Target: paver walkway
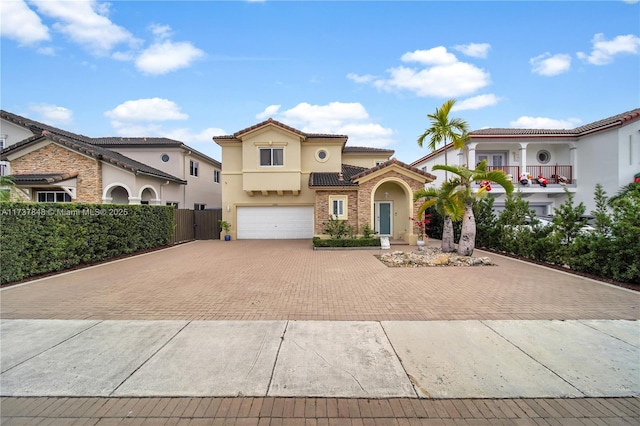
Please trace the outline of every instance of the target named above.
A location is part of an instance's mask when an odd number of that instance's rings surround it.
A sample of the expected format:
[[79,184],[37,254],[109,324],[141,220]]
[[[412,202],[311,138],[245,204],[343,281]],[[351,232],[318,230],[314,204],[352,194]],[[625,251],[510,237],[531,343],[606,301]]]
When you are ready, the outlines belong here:
[[309,241],[210,241],[194,242],[170,249],[45,279],[25,286],[3,290],[0,305],[2,318],[190,320],[352,320],[356,321],[431,320],[640,319],[640,293],[623,290],[564,273],[488,253],[499,266],[488,267],[388,268],[379,261],[371,250],[313,251]]
[[[7,288],[0,293],[0,311],[3,319],[158,320],[325,320],[384,321],[477,320],[496,328],[490,320],[639,320],[639,294],[491,254],[498,267],[393,269],[380,264],[372,251],[312,251],[308,241],[200,241],[102,266],[64,274],[19,287]],[[39,424],[100,424],[349,425],[519,425],[611,425],[640,423],[640,399],[634,397],[469,399],[265,397],[106,397],[43,397],[3,397],[0,401],[0,423],[4,425]]]

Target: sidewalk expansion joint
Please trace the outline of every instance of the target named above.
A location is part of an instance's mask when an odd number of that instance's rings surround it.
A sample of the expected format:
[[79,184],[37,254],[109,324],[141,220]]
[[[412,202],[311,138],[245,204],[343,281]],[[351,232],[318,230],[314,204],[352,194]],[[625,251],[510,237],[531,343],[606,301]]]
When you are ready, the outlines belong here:
[[65,339],[46,349],[30,357],[25,359],[17,364],[10,367],[5,370],[0,371],[0,374],[3,374],[45,353],[65,343],[79,335],[82,334],[105,321],[103,320],[99,320],[94,324],[82,330],[81,330]]
[[271,387],[278,361],[280,352],[283,344],[288,327],[289,323],[289,319],[285,323],[285,328],[280,339],[273,366],[269,379],[269,381],[266,390],[265,397],[268,397]]
[[535,358],[519,346],[501,334],[485,322],[485,320],[478,321],[484,325],[500,337],[513,346],[521,352],[526,356],[541,366],[555,376],[580,393],[584,398],[588,396],[580,389],[563,377],[543,363]]
[[136,368],[123,380],[109,393],[109,397],[112,397],[117,390],[138,371],[148,362],[155,356],[165,347],[193,321],[189,321],[182,327],[172,336],[146,359]]
[[[411,384],[416,398],[421,398],[416,387],[421,387],[420,386],[416,379],[412,375],[408,373],[402,360],[402,359],[397,352],[388,335],[386,330],[383,325],[381,321],[377,321],[382,330],[386,338],[389,345],[392,349],[394,354],[398,360],[402,368],[404,373]],[[429,396],[428,392],[424,389],[420,389],[425,393],[427,397]]]

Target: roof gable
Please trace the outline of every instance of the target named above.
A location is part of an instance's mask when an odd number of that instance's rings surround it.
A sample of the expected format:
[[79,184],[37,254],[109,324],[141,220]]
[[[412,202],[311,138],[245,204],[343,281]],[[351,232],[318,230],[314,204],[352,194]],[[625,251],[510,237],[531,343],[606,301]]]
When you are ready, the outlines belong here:
[[62,137],[46,130],[40,135],[35,135],[16,144],[12,145],[1,151],[1,158],[6,160],[8,155],[19,152],[24,149],[44,139],[51,141],[66,148],[95,159],[107,163],[136,174],[141,174],[185,184],[186,181],[137,161],[116,152],[78,140]]
[[363,182],[385,174],[390,170],[394,170],[406,176],[422,182],[430,182],[436,180],[436,176],[409,165],[394,158],[390,160],[373,168],[369,168],[352,177],[352,180],[357,183]]
[[256,132],[266,127],[276,127],[287,132],[292,133],[304,140],[311,138],[323,138],[342,139],[347,140],[348,136],[344,135],[313,133],[307,133],[294,128],[271,118],[269,119],[236,132],[232,135],[213,136],[213,140],[236,139],[240,139],[250,133]]

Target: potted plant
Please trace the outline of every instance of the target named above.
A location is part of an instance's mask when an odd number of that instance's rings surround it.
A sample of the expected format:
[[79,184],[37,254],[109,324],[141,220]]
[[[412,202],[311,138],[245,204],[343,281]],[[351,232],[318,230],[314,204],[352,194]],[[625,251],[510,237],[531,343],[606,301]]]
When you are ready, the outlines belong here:
[[425,218],[421,219],[410,218],[414,223],[418,229],[418,234],[417,244],[420,249],[425,246],[427,237],[426,232],[430,223],[430,214],[428,214],[423,217]]
[[219,220],[220,227],[221,227],[225,234],[224,237],[225,242],[226,241],[230,241],[231,239],[231,235],[230,237],[229,233],[231,226],[232,225],[228,222],[224,220]]

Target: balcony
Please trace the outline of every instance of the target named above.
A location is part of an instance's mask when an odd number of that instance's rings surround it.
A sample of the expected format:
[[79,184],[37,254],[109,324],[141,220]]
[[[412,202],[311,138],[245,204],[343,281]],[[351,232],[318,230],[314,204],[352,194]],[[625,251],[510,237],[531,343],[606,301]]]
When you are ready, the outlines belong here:
[[[526,172],[535,179],[539,176],[547,177],[549,184],[563,184],[561,177],[567,178],[564,184],[573,184],[573,166],[569,165],[532,165],[526,167]],[[514,183],[518,182],[518,177],[521,175],[520,166],[488,166],[486,170],[502,170],[506,175],[511,175]]]

